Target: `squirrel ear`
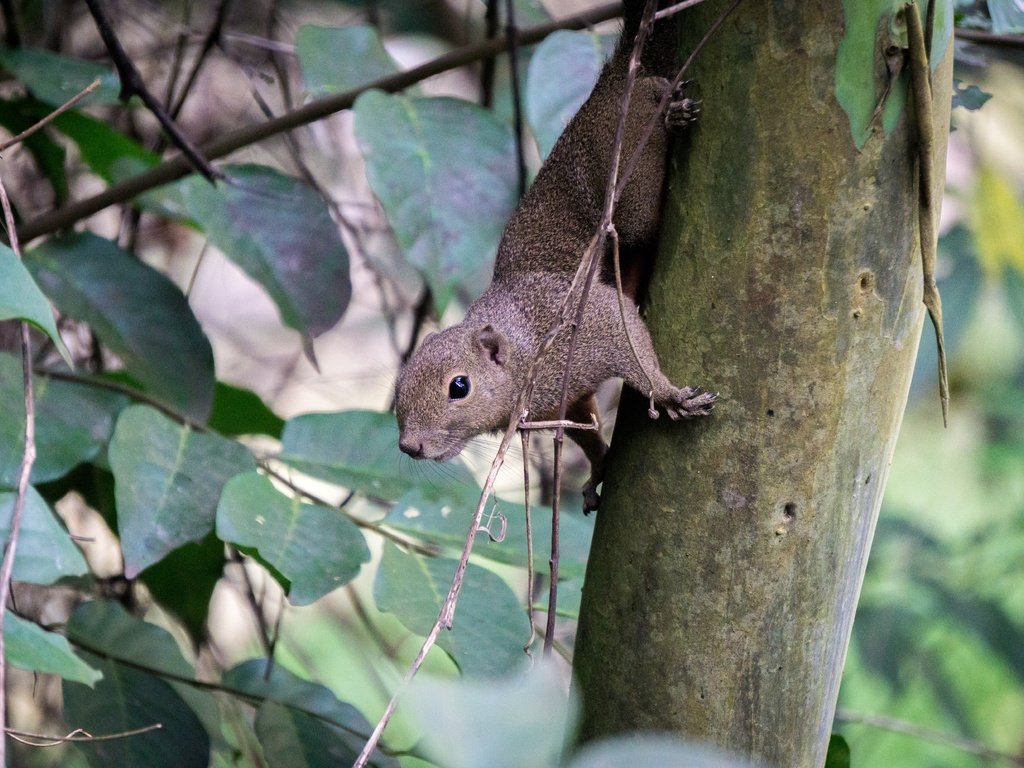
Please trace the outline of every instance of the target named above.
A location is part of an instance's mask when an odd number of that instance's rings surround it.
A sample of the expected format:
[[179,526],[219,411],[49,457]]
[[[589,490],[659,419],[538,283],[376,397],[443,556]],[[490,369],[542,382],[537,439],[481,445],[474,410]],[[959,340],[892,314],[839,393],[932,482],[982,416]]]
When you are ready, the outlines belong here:
[[478,335],[478,342],[480,346],[481,354],[485,356],[498,365],[503,365],[507,362],[508,348],[508,344],[507,340],[503,334],[495,329],[492,325],[488,324],[479,330]]

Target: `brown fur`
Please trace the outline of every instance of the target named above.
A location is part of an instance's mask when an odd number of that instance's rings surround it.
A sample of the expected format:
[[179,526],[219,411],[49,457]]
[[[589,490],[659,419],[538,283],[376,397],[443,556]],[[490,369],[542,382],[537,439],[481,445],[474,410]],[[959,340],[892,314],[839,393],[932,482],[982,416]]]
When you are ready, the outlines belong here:
[[[415,457],[442,460],[455,456],[474,435],[506,428],[526,379],[527,371],[542,340],[555,321],[562,300],[599,223],[632,40],[628,17],[624,42],[603,71],[590,97],[566,128],[506,228],[497,255],[492,282],[486,292],[469,307],[464,322],[427,337],[401,373],[397,384],[396,407],[402,450]],[[612,273],[607,263],[591,288],[569,373],[568,418],[584,423],[599,417],[593,393],[600,383],[615,376],[652,399],[674,419],[709,414],[716,396],[687,387],[677,389],[662,373],[646,327],[629,298],[624,325]],[[654,133],[616,208],[614,219],[627,269],[635,276],[644,258],[650,258],[658,230],[668,142],[668,131],[662,125]],[[528,417],[533,421],[557,419],[571,328],[564,327],[538,368]],[[628,159],[655,110],[667,80],[642,69],[631,98],[622,157]],[[584,491],[584,509],[596,509],[606,447],[598,432],[573,430],[568,433],[584,450],[593,469]],[[458,375],[470,377],[470,393],[462,399],[449,398],[449,383]],[[626,337],[626,325],[642,364],[638,364]]]

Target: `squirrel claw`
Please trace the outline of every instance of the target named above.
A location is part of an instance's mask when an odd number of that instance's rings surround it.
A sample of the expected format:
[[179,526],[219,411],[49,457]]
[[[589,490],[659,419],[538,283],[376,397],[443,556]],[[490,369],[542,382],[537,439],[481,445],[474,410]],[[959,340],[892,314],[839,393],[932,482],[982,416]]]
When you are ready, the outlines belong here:
[[684,387],[679,389],[673,394],[672,401],[664,406],[671,419],[676,420],[709,415],[712,411],[718,394],[710,392],[701,392],[695,388],[689,387]]
[[678,99],[674,98],[669,104],[665,116],[665,125],[669,130],[685,128],[695,123],[700,112],[700,101],[689,98],[684,98]]

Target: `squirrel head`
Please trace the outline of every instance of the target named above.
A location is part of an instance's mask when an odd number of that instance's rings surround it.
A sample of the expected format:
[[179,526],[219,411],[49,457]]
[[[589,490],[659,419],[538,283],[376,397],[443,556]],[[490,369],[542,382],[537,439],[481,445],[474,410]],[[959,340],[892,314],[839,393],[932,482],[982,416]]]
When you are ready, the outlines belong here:
[[506,336],[489,324],[483,325],[462,323],[426,337],[402,370],[396,385],[396,414],[400,431],[399,446],[402,451],[413,457],[444,461],[457,455],[472,437],[507,425],[519,389],[509,368],[510,345]]

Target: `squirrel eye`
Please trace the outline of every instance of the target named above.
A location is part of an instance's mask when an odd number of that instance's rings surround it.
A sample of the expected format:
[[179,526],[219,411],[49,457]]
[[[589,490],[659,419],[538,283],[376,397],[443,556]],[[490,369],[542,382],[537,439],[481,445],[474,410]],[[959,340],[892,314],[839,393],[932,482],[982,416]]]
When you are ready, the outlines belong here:
[[454,400],[464,398],[470,393],[470,381],[468,376],[460,375],[453,378],[450,383],[448,391],[449,398]]

